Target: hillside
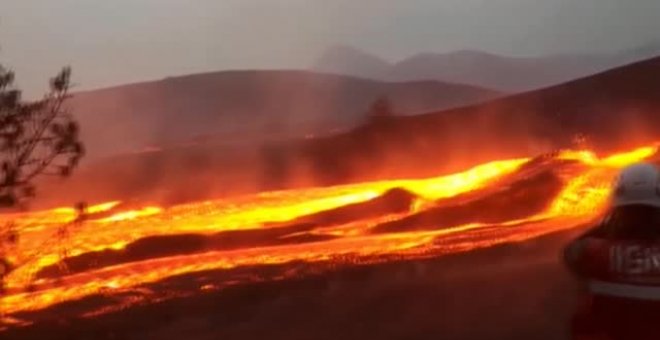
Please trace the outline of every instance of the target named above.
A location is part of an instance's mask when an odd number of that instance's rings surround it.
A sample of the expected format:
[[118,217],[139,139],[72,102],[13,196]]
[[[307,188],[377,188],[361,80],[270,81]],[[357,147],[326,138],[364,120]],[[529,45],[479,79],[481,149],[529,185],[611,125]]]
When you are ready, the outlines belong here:
[[394,177],[429,174],[495,158],[517,156],[549,151],[554,148],[569,145],[580,135],[586,136],[589,144],[600,150],[618,148],[652,140],[660,136],[660,95],[660,57],[558,86],[496,100],[486,104],[410,117],[395,118],[371,123],[344,134],[302,142],[295,147],[296,160],[302,158],[308,161],[327,182],[337,182],[352,178]]
[[70,105],[81,123],[90,158],[126,152],[132,152],[151,147],[167,147],[196,140],[211,140],[229,143],[304,136],[353,127],[362,122],[364,113],[372,102],[380,96],[389,96],[398,113],[416,113],[466,105],[492,98],[498,94],[482,88],[428,81],[422,82],[394,83],[381,82],[350,77],[295,71],[233,71],[191,75],[76,94]]
[[339,74],[354,75],[393,81],[404,81],[424,79],[431,79],[455,83],[469,84],[500,90],[504,92],[522,92],[558,84],[594,74],[627,64],[660,55],[660,47],[657,43],[610,54],[571,54],[536,57],[511,57],[476,51],[465,50],[448,53],[421,53],[395,63],[388,63],[376,57],[354,48],[344,47],[335,47],[328,50],[314,65],[312,69]]
[[349,132],[318,138],[264,143],[242,147],[208,142],[156,151],[119,156],[99,162],[88,162],[66,184],[44,187],[39,198],[46,204],[84,199],[93,201],[109,197],[126,199],[140,195],[167,202],[238,194],[263,190],[348,182],[360,180],[429,176],[465,168],[475,164],[496,159],[533,155],[572,145],[577,136],[586,134],[589,145],[601,150],[624,148],[657,139],[660,135],[660,95],[660,59],[653,59],[559,86],[500,99],[485,104],[413,116],[373,121]]

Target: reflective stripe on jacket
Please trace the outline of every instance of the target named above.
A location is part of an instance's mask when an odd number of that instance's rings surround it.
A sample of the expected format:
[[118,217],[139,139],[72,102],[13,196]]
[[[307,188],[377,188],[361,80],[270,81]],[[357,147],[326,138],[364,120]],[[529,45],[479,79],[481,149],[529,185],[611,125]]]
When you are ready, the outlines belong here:
[[609,282],[593,280],[589,282],[589,289],[593,294],[598,295],[632,299],[636,299],[652,301],[660,301],[660,286],[646,286],[627,284]]

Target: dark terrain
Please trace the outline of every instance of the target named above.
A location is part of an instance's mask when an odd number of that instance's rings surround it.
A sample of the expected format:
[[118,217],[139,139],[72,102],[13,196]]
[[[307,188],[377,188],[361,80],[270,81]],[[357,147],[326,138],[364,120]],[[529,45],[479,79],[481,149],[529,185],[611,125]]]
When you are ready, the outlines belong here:
[[564,147],[588,147],[597,151],[608,151],[636,146],[656,140],[660,134],[660,95],[660,58],[656,58],[550,88],[503,98],[484,104],[409,117],[393,117],[372,122],[346,133],[302,142],[293,148],[291,159],[304,159],[314,167],[316,175],[327,183],[339,183],[349,178],[361,180],[433,175],[439,172],[456,170],[468,164],[476,164],[490,160],[541,153]]
[[97,158],[120,153],[141,151],[150,147],[166,148],[178,145],[213,141],[226,144],[247,143],[257,144],[269,140],[304,136],[310,134],[324,134],[353,127],[363,122],[368,108],[378,97],[388,97],[397,113],[414,114],[472,104],[495,98],[499,93],[482,88],[431,81],[419,81],[392,83],[341,76],[298,71],[228,71],[167,78],[162,80],[128,85],[76,94],[70,104],[82,127],[83,139],[91,156]]

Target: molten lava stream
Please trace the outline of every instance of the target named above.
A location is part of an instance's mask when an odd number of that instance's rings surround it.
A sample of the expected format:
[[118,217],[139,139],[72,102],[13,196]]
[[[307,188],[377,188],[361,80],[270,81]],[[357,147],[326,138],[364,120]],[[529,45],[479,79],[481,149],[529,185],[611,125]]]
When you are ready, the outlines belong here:
[[[493,161],[462,173],[429,179],[385,181],[332,187],[274,192],[239,198],[234,201],[214,201],[180,205],[167,210],[151,207],[129,212],[123,211],[111,216],[75,227],[69,238],[65,240],[69,256],[74,256],[89,252],[110,249],[121,249],[132,242],[145,237],[191,233],[214,233],[231,230],[261,228],[265,223],[287,221],[309,214],[365,201],[377,197],[389,189],[402,187],[429,198],[449,197],[478,188],[501,176],[514,172],[526,160]],[[16,219],[17,229],[22,235],[21,251],[16,256],[19,262],[23,259],[37,257],[36,263],[19,269],[7,281],[7,285],[11,290],[23,286],[33,272],[58,262],[62,245],[52,244],[52,232],[62,224],[75,219],[75,210],[61,208],[50,211],[24,215]],[[96,210],[113,207],[112,203],[96,206]],[[49,247],[44,247],[44,242],[48,242]]]
[[[15,216],[17,227],[23,234],[23,242],[15,258],[31,258],[27,255],[37,250],[37,260],[23,266],[9,276],[7,282],[11,292],[0,300],[2,310],[7,313],[44,308],[60,302],[73,300],[103,291],[127,289],[180,274],[264,264],[280,264],[295,261],[314,263],[350,258],[357,262],[374,261],[378,256],[399,255],[407,257],[424,257],[466,251],[508,242],[518,242],[582,224],[597,215],[604,205],[612,180],[622,166],[642,160],[655,153],[656,147],[649,146],[601,159],[589,152],[561,152],[556,158],[576,161],[579,165],[577,172],[566,178],[563,190],[542,213],[518,220],[494,225],[474,223],[431,231],[370,235],[362,232],[386,219],[400,218],[410,214],[386,216],[336,227],[319,228],[316,232],[333,234],[337,239],[309,243],[202,253],[158,258],[116,265],[62,277],[58,280],[42,279],[35,281],[34,292],[20,292],[32,273],[59,260],[58,245],[43,246],[58,225],[73,219],[75,212],[61,209]],[[387,181],[323,188],[285,191],[248,196],[229,201],[214,201],[183,205],[165,209],[154,207],[118,212],[106,217],[75,226],[67,243],[70,256],[111,248],[120,249],[133,241],[148,236],[187,233],[213,233],[235,229],[266,228],[266,222],[288,221],[313,213],[365,201],[376,197],[393,188],[405,188],[429,200],[451,197],[461,193],[479,189],[516,170],[528,159],[492,162],[458,174],[429,179]],[[100,207],[99,211],[111,209],[112,204]]]

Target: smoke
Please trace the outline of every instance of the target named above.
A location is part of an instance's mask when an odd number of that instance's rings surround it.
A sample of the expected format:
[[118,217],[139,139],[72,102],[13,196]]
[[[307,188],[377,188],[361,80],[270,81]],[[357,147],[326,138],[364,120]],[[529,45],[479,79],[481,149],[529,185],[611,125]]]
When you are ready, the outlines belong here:
[[[434,115],[410,118],[394,118],[379,125],[366,125],[346,133],[316,139],[270,140],[232,145],[205,142],[153,151],[127,154],[87,162],[67,181],[51,180],[39,191],[37,206],[69,204],[82,200],[97,202],[115,199],[170,204],[248,194],[254,192],[335,184],[370,180],[435,176],[462,170],[483,162],[499,159],[533,156],[558,148],[571,146],[575,133],[560,133],[545,120],[523,108],[518,115],[500,102],[482,107],[473,112],[458,110]],[[586,143],[596,150],[607,151],[634,146],[647,142],[657,136],[648,125],[644,110],[630,109],[626,111],[627,124],[619,124],[620,131],[615,134],[589,135]]]
[[[442,91],[426,84],[390,84],[344,77],[290,71],[244,71],[196,75],[77,94],[69,105],[81,124],[87,155],[82,166],[67,183],[48,184],[39,200],[51,202],[78,200],[96,200],[157,197],[167,202],[218,197],[252,192],[322,184],[321,178],[324,169],[299,151],[316,139],[343,133],[362,123],[370,104],[383,94],[392,94],[401,111],[427,107],[428,99]],[[376,176],[387,176],[377,171],[371,157],[350,160]],[[415,88],[424,90],[418,101],[410,100],[406,94]],[[434,99],[435,105],[442,106],[445,101]]]
[[[367,180],[434,176],[464,169],[490,160],[534,155],[573,145],[577,136],[584,136],[594,151],[610,151],[648,142],[660,134],[660,121],[655,113],[660,104],[656,96],[657,86],[644,80],[655,64],[651,61],[553,88],[497,100],[481,105],[454,109],[423,115],[370,120],[365,116],[370,103],[383,94],[395,93],[402,86],[330,75],[318,75],[302,72],[226,72],[197,75],[80,94],[70,103],[80,121],[89,156],[83,166],[67,185],[54,186],[48,196],[51,201],[78,194],[80,199],[139,198],[176,202],[306,186],[330,185]],[[154,146],[161,151],[140,152]]]

